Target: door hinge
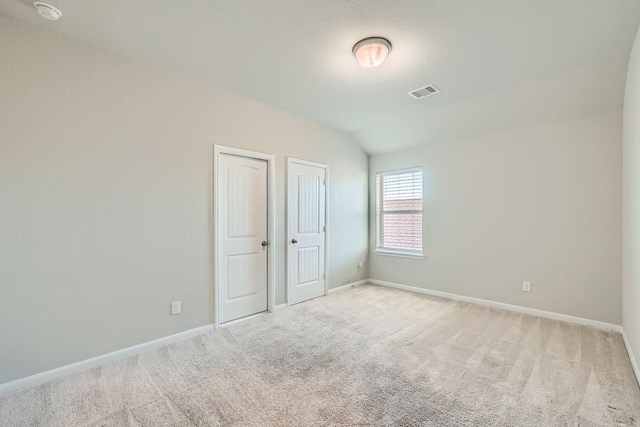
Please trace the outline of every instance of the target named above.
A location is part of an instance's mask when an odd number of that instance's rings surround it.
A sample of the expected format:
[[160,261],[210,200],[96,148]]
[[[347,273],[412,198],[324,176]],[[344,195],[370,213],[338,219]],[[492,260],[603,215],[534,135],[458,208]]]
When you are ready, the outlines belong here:
[[326,232],[326,226],[323,226],[323,232]]
[[323,278],[326,279],[326,273],[323,273]]
[[323,179],[322,183],[325,187],[326,185],[326,179]]

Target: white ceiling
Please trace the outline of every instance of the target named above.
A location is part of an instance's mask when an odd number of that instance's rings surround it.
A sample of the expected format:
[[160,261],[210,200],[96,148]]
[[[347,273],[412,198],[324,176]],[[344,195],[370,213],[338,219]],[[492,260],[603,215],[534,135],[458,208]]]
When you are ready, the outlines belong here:
[[[374,154],[510,128],[621,109],[628,56],[640,21],[640,0],[234,0],[103,0],[49,0],[64,13],[58,22],[48,22],[38,16],[29,0],[2,0],[0,12],[15,16],[147,63],[270,104],[355,135],[367,152]],[[351,48],[359,39],[378,35],[390,39],[394,49],[382,67],[363,69],[351,55]],[[442,94],[414,101],[406,92],[431,83],[441,88]]]

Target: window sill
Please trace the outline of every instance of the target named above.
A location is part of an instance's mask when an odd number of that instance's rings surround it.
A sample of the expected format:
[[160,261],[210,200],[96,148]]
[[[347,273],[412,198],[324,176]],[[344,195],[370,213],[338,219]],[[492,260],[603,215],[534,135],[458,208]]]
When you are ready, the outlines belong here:
[[379,255],[397,257],[415,259],[425,259],[424,255],[422,254],[407,253],[381,250],[374,250],[372,254]]

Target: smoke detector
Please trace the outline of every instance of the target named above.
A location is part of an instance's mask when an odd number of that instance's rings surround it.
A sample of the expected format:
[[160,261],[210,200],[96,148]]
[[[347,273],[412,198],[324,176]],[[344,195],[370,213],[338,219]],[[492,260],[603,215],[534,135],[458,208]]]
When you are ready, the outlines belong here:
[[62,13],[59,9],[52,5],[44,2],[39,1],[35,1],[33,4],[39,14],[44,18],[48,20],[55,21],[59,19],[62,15]]
[[440,90],[434,85],[433,84],[408,92],[409,95],[416,99],[421,99],[425,97],[433,95],[440,92]]

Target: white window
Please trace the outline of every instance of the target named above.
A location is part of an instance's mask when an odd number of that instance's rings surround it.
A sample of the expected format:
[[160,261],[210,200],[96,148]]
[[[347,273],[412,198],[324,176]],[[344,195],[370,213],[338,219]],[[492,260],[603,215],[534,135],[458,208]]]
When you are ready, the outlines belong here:
[[376,175],[376,204],[377,238],[376,253],[395,255],[422,257],[423,252],[422,239],[422,219],[423,215],[422,200],[423,192],[422,188],[423,174],[421,167],[391,172],[381,172]]

